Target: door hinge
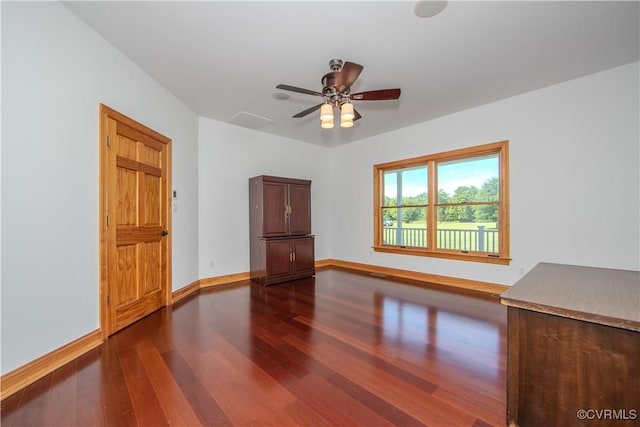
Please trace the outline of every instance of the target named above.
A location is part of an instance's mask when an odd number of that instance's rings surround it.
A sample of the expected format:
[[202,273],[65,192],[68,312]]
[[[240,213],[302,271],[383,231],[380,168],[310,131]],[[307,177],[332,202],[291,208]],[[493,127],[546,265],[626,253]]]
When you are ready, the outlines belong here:
[[107,227],[110,227],[111,225],[111,220],[110,215],[107,215],[106,220]]
[[109,293],[106,297],[107,301],[106,300],[107,305],[110,305],[110,296]]
[[111,146],[111,142],[110,135],[107,135],[106,138],[106,143],[109,148]]

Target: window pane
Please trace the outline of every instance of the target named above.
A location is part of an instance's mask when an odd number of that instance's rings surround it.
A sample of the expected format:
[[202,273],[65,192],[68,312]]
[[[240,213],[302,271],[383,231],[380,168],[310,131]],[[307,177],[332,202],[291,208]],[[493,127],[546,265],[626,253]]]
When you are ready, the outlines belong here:
[[398,171],[384,171],[384,198],[383,202],[384,206],[398,206],[397,197],[397,179]]
[[[438,249],[444,249],[466,251],[474,251],[494,253],[498,253],[499,249],[499,234],[497,226],[497,216],[495,221],[491,221],[473,220],[464,222],[446,220],[452,215],[447,211],[456,210],[462,210],[471,212],[489,208],[494,208],[497,213],[497,205],[467,205],[463,206],[450,206],[446,207],[440,206],[438,212],[436,237]],[[463,216],[473,217],[473,214],[467,212]]]
[[422,207],[418,208],[408,207],[402,208],[382,208],[383,218],[382,244],[389,245],[419,247],[427,248],[426,208]]
[[427,205],[428,174],[426,165],[419,167],[385,171],[384,176],[384,206],[410,205]]
[[439,162],[437,168],[439,195],[438,193],[438,204],[474,202],[491,202],[499,200],[499,163],[498,154],[443,162]]

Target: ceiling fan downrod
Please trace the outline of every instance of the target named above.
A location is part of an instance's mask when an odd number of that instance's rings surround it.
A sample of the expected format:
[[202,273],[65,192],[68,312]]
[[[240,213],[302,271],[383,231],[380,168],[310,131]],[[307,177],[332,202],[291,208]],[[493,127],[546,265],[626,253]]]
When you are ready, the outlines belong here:
[[330,69],[335,72],[340,71],[341,71],[342,68],[344,63],[341,59],[332,59],[331,61],[330,59],[329,65]]

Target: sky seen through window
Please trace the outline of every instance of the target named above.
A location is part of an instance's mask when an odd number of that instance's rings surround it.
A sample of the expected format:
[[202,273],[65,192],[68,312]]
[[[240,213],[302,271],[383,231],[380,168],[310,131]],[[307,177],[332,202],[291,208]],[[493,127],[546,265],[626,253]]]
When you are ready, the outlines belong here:
[[[454,194],[456,189],[462,186],[474,186],[480,189],[483,183],[490,179],[499,177],[499,163],[497,154],[487,156],[438,163],[438,188],[443,190],[450,195]],[[414,197],[427,191],[427,167],[402,169],[403,197]],[[385,172],[385,196],[393,198],[397,197],[397,178],[396,171]]]

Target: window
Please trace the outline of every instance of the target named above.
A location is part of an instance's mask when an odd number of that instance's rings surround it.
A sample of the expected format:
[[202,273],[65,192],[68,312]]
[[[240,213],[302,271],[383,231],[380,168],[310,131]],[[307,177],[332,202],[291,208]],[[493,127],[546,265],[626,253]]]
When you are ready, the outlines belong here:
[[508,162],[508,140],[490,144],[382,164],[374,165],[374,250],[378,251],[503,264],[509,263]]

